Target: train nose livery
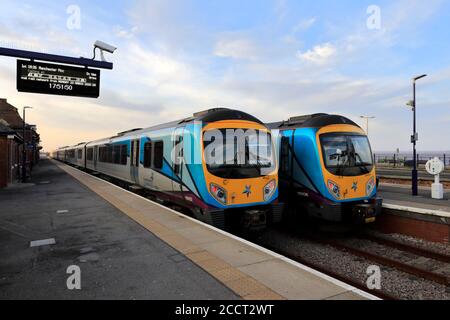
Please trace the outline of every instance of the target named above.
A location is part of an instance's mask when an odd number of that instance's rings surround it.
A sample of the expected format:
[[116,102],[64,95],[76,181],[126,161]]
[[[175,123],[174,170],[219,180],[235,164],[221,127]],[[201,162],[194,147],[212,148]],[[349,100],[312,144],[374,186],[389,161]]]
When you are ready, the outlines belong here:
[[304,116],[294,117],[286,121],[268,124],[276,141],[276,147],[279,160],[280,198],[287,206],[286,215],[291,217],[305,213],[312,217],[330,221],[340,222],[369,223],[375,221],[376,217],[381,211],[382,200],[377,197],[376,174],[370,143],[364,131],[352,121],[339,115],[316,114]]
[[200,220],[221,228],[225,228],[238,226],[247,229],[259,229],[265,227],[268,222],[281,220],[282,204],[278,203],[278,168],[270,131],[262,122],[250,115],[240,111],[223,108],[216,108],[197,113],[188,118],[144,129],[136,129],[121,133],[116,136],[71,147],[62,148],[55,153],[57,158],[91,171],[98,172],[131,185],[140,187],[160,200],[187,208]]

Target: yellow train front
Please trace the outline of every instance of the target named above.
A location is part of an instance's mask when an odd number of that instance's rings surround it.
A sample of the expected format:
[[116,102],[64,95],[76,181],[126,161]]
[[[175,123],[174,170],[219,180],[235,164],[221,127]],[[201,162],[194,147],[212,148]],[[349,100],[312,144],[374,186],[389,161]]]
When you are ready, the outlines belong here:
[[291,118],[286,121],[268,124],[272,131],[272,136],[276,140],[279,162],[279,199],[286,204],[286,217],[290,218],[305,215],[327,221],[341,222],[364,223],[374,222],[381,211],[382,201],[377,195],[376,171],[369,141],[364,131],[352,121],[342,116],[323,114],[310,115]]

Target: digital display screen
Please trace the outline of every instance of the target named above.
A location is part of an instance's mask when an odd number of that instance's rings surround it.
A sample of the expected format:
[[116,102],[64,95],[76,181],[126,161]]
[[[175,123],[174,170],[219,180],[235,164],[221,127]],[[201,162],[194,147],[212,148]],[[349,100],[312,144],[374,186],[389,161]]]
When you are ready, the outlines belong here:
[[47,94],[84,97],[95,98],[99,98],[100,80],[100,70],[56,64],[43,63],[23,60],[17,60],[17,90],[20,92],[25,92]]

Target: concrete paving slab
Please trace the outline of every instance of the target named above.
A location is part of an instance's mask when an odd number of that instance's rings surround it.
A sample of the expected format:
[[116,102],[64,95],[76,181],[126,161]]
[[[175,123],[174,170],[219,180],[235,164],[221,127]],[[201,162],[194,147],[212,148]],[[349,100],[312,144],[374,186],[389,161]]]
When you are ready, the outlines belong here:
[[[37,181],[52,181],[48,184],[32,184],[25,188],[10,188],[6,190],[0,190],[0,299],[239,299],[238,295],[191,261],[185,258],[176,250],[130,219],[117,209],[49,161],[42,161],[33,171],[33,179]],[[68,290],[66,283],[68,275],[67,268],[72,265],[78,265],[81,269],[81,290]],[[29,248],[30,241],[54,238],[58,241],[54,245]],[[57,214],[57,210],[69,210],[69,213]]]
[[[325,299],[329,297],[344,293],[349,290],[330,284],[330,282],[323,279],[318,279],[315,275],[291,266],[283,266],[282,270],[280,267],[284,262],[277,260],[270,260],[237,268],[241,271],[251,276],[277,293],[289,299]],[[281,270],[284,272],[274,272],[268,273],[267,270]]]

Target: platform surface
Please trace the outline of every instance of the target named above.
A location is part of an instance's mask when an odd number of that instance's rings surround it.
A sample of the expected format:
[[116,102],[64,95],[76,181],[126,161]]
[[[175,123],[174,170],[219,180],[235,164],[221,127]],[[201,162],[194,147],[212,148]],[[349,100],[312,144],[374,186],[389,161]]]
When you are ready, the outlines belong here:
[[[0,245],[0,298],[62,298],[194,299],[365,299],[374,297],[336,280],[211,227],[66,165],[50,160],[43,160],[33,178],[34,185],[18,187],[0,191],[1,212]],[[82,290],[69,291],[66,287],[66,267],[72,264],[80,265],[82,272]],[[29,241],[55,238],[57,244],[30,248]]]
[[378,189],[378,195],[383,199],[383,204],[388,204],[408,207],[428,210],[437,214],[440,210],[444,216],[450,216],[450,190],[445,190],[443,200],[431,199],[431,189],[428,187],[419,187],[418,192],[418,196],[411,196],[411,186],[407,185],[381,183]]
[[[32,184],[19,184],[5,190],[0,190],[0,299],[239,299],[237,295],[184,256],[144,228],[130,219],[115,207],[68,175],[48,160],[43,160],[33,172]],[[65,272],[69,265],[78,265],[81,270],[81,290],[67,290],[66,280],[70,275]],[[57,244],[30,248],[30,241],[50,239],[54,238]]]

